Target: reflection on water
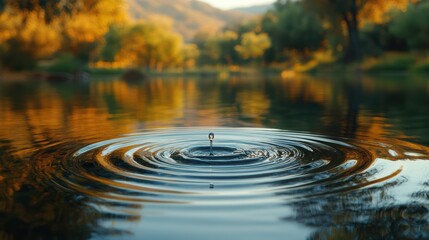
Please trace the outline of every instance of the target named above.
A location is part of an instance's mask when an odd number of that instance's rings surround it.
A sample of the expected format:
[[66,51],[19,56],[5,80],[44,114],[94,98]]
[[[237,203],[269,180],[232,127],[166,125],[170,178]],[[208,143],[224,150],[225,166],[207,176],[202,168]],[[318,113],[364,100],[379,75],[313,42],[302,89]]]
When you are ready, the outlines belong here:
[[[255,79],[235,78],[227,80],[209,79],[158,79],[132,84],[118,80],[93,79],[83,83],[10,82],[0,83],[0,238],[15,239],[58,237],[85,238],[121,235],[134,238],[219,239],[226,230],[231,238],[261,239],[268,236],[272,239],[297,238],[321,239],[386,238],[428,238],[429,183],[424,181],[428,179],[429,133],[426,124],[429,120],[429,83],[423,79],[320,78],[298,77],[293,79]],[[207,136],[212,130],[217,135],[211,156]],[[252,127],[248,128],[215,128],[218,127]],[[164,229],[167,223],[170,228],[167,233]]]

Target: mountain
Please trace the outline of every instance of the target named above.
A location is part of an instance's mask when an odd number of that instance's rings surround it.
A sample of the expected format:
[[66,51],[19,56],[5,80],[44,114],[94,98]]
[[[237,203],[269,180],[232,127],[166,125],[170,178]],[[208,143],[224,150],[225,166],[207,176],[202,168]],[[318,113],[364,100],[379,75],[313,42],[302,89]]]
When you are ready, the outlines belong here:
[[197,32],[202,32],[213,33],[219,30],[227,23],[239,21],[251,15],[234,11],[225,11],[216,8],[206,3],[195,0],[126,0],[127,6],[127,11],[131,19],[135,20],[144,19],[160,16],[167,17],[173,20],[173,26],[174,30],[181,34],[185,40],[191,40]]
[[243,13],[258,15],[263,14],[274,7],[274,5],[272,4],[264,4],[262,5],[257,5],[248,7],[244,7],[236,8],[232,9],[233,11]]

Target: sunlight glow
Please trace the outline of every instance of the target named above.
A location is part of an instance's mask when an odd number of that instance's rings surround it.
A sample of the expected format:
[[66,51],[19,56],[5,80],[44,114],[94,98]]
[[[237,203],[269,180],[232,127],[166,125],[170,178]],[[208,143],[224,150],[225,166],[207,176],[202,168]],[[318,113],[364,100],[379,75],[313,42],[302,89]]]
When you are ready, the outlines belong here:
[[256,5],[260,5],[273,3],[276,1],[274,0],[233,0],[235,1],[227,0],[200,0],[200,1],[208,3],[215,7],[222,9],[230,9],[242,7],[247,7]]

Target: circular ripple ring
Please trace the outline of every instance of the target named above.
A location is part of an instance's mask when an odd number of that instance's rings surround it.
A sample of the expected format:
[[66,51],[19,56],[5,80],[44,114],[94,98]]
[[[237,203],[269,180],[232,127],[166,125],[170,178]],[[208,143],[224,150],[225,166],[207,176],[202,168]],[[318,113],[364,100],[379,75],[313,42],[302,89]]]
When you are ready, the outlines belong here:
[[[47,181],[66,190],[96,197],[117,200],[179,204],[191,203],[196,204],[238,204],[260,202],[284,202],[354,190],[376,184],[397,181],[396,177],[401,171],[401,165],[390,160],[397,160],[411,152],[407,158],[417,157],[427,154],[427,149],[414,149],[410,150],[410,146],[390,145],[346,139],[332,138],[325,136],[271,129],[245,128],[223,128],[211,129],[216,135],[211,152],[207,135],[209,131],[199,128],[178,128],[174,129],[152,130],[126,135],[120,138],[95,143],[73,151],[66,150],[54,161],[49,164],[55,165],[56,171],[49,171],[42,164],[37,171],[43,171]],[[389,168],[376,162],[381,159],[390,162]],[[41,152],[40,158],[47,157]]]

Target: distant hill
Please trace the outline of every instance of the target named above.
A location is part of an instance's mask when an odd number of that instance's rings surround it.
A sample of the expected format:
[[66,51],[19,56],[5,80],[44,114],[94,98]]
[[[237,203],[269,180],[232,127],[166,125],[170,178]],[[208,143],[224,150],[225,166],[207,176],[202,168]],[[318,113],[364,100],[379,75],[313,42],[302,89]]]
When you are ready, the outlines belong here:
[[182,34],[185,40],[191,40],[196,33],[201,31],[211,33],[218,31],[227,23],[241,20],[249,16],[249,14],[232,11],[224,11],[216,8],[206,3],[194,0],[126,0],[128,13],[131,18],[135,20],[142,19],[147,19],[156,16],[164,16],[171,18],[173,21],[173,27],[178,33]]
[[257,5],[248,7],[244,7],[232,9],[233,11],[242,13],[253,14],[255,15],[260,14],[266,13],[266,12],[274,7],[274,5],[272,4],[265,4],[263,5]]

